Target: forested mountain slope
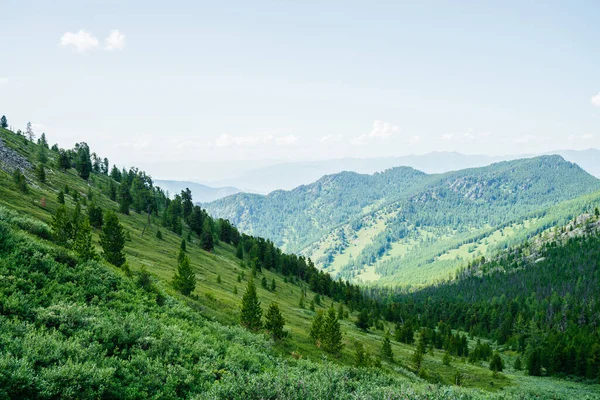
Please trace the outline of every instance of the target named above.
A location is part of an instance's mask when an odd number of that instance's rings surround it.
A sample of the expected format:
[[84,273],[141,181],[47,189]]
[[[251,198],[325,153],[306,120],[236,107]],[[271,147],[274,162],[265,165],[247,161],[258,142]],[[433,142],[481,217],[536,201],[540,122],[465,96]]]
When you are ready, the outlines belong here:
[[[401,303],[382,301],[377,298],[393,299],[394,292],[372,294],[315,269],[309,259],[282,252],[265,239],[241,234],[225,220],[212,220],[194,201],[187,190],[169,200],[144,171],[108,169],[109,161],[96,156],[84,142],[68,150],[48,146],[45,136],[36,145],[21,135],[0,129],[1,164],[0,169],[0,398],[215,398],[222,399],[309,398],[479,399],[598,398],[598,385],[531,376],[511,367],[516,356],[508,350],[495,355],[504,362],[502,369],[488,357],[466,362],[469,352],[477,350],[476,339],[444,328],[437,330],[436,342],[429,341],[430,328],[415,321],[408,325],[397,318]],[[502,350],[491,341],[483,339],[492,349]]]
[[[503,247],[514,234],[521,238],[538,229],[539,215],[554,205],[600,189],[600,181],[559,156],[544,156],[534,158],[503,162],[484,167],[441,174],[428,175],[407,167],[396,168],[372,175],[345,173],[327,176],[312,184],[289,191],[276,191],[267,196],[240,194],[221,199],[206,206],[209,213],[230,220],[243,231],[267,237],[286,250],[297,251],[312,258],[319,267],[344,278],[423,285],[446,276],[462,261],[488,251],[487,247]],[[482,237],[488,243],[476,245]]]

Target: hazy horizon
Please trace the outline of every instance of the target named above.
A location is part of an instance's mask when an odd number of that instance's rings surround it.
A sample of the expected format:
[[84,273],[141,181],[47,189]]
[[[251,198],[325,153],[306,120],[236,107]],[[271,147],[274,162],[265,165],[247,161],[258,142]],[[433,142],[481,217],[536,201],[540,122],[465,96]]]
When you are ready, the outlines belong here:
[[271,2],[222,4],[182,1],[171,2],[167,10],[160,2],[76,1],[23,1],[4,4],[0,36],[13,39],[3,43],[4,60],[0,70],[0,113],[6,115],[11,126],[22,129],[30,120],[36,133],[45,132],[51,142],[67,148],[83,140],[116,165],[138,165],[157,177],[187,179],[203,175],[197,170],[234,163],[267,164],[325,159],[392,157],[441,151],[488,155],[537,154],[562,149],[600,148],[600,83],[596,74],[600,59],[596,39],[600,6],[553,3],[542,6],[507,1],[500,5],[472,3],[462,8],[440,2],[412,4],[284,3]]

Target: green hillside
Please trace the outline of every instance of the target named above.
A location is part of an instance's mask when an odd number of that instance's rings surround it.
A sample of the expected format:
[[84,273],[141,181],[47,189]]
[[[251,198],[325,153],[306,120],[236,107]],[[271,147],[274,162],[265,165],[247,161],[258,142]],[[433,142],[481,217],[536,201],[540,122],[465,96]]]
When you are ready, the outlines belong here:
[[[307,259],[282,253],[266,240],[241,234],[225,221],[208,218],[199,207],[186,211],[185,193],[169,201],[142,170],[111,171],[81,144],[69,152],[34,144],[19,135],[0,128],[0,364],[0,397],[9,398],[341,398],[477,399],[482,398],[598,398],[598,387],[587,383],[529,376],[510,367],[516,355],[503,351],[506,367],[502,373],[490,372],[488,360],[468,364],[466,354],[429,346],[424,354],[420,349],[421,339],[409,344],[397,339],[396,332],[407,331],[390,311],[398,306],[378,301],[357,287],[318,272]],[[77,238],[61,244],[56,222],[63,208],[77,227],[99,208],[107,222],[111,211],[116,212],[125,233],[125,264],[118,267],[99,257],[85,261],[80,253]],[[272,301],[279,305],[289,338],[275,341],[266,330],[251,333],[240,327],[240,307],[248,282],[253,275],[264,317]],[[343,347],[338,354],[327,352],[308,335],[316,315],[332,306],[339,316]],[[172,284],[183,239],[197,285],[188,297],[178,292]],[[445,332],[447,338],[458,337],[472,350],[478,339],[459,331]],[[382,344],[389,331],[393,361],[382,354]],[[99,241],[100,229],[94,227],[91,238],[98,256],[102,251]],[[483,341],[498,350],[502,350],[482,331]],[[356,343],[361,343],[368,356],[359,358]],[[409,332],[416,337],[422,336],[416,324]],[[69,166],[61,169],[65,156]],[[423,357],[416,365],[415,353]],[[45,165],[43,180],[40,165]],[[366,326],[356,326],[363,319]]]
[[562,223],[584,208],[572,205],[564,206],[560,203],[600,190],[600,182],[577,166],[565,161],[559,156],[544,156],[535,158],[503,162],[484,167],[439,174],[428,175],[407,167],[396,168],[372,175],[345,173],[327,176],[312,184],[288,192],[278,191],[267,196],[239,194],[207,204],[208,213],[230,220],[243,231],[270,238],[278,245],[312,258],[318,266],[334,275],[355,281],[421,286],[446,278],[462,263],[480,255],[491,254],[501,248],[529,237],[550,224]]

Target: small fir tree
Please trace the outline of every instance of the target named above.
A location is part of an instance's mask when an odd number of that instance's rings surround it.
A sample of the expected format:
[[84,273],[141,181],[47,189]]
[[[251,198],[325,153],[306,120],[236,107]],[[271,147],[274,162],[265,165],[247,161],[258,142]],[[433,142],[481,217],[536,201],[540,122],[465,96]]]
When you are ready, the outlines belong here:
[[287,333],[283,329],[285,321],[276,303],[271,303],[268,309],[265,317],[265,321],[264,328],[270,333],[274,340],[280,340],[286,337]]
[[116,214],[112,211],[108,211],[106,215],[100,236],[100,243],[102,247],[104,258],[113,265],[120,266],[125,263],[125,256],[123,252],[125,241],[125,235],[124,230],[120,223]]
[[334,354],[339,354],[343,346],[342,339],[342,334],[340,325],[335,311],[333,307],[328,310],[327,315],[323,323],[322,337],[322,341],[323,349],[327,352]]
[[206,251],[212,251],[214,247],[214,241],[213,237],[212,230],[209,220],[206,218],[203,225],[201,237],[201,247]]
[[181,250],[178,257],[178,263],[177,270],[173,278],[172,283],[174,288],[186,296],[190,295],[194,291],[196,284],[196,279],[195,274],[191,266],[189,257]]
[[92,241],[92,235],[91,226],[87,217],[85,217],[80,220],[75,239],[73,247],[74,251],[75,251],[81,260],[87,261],[95,259],[97,256]]
[[43,164],[39,164],[36,166],[35,173],[36,177],[41,183],[45,183],[46,181],[46,174],[45,169]]
[[63,205],[65,204],[65,200],[64,193],[61,189],[61,192],[60,190],[57,196],[57,199],[58,203]]
[[256,288],[252,279],[250,279],[242,299],[242,303],[240,321],[242,326],[246,327],[250,331],[256,332],[261,329],[262,325],[261,319],[262,317],[262,310],[257,295]]
[[502,360],[499,354],[496,351],[493,356],[490,363],[489,367],[492,372],[493,370],[493,374],[495,375],[499,372],[503,372],[504,365]]
[[394,357],[393,354],[391,342],[389,332],[386,332],[386,333],[382,342],[381,354],[382,358],[391,362],[393,362]]

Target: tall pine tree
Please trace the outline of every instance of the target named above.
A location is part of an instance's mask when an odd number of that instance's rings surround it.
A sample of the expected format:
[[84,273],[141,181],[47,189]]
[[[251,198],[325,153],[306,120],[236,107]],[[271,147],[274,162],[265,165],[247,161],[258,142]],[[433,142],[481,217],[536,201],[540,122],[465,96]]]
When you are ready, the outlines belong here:
[[79,225],[77,231],[77,235],[74,242],[73,249],[82,260],[87,261],[91,260],[96,258],[96,253],[94,247],[92,243],[92,237],[91,226],[87,217],[80,218]]
[[281,313],[277,304],[273,302],[269,307],[266,314],[264,328],[272,335],[273,339],[278,340],[285,338],[287,334],[283,329],[285,321]]
[[120,223],[116,214],[112,211],[108,211],[104,219],[104,223],[100,235],[100,241],[103,251],[104,258],[113,265],[120,266],[125,263],[125,257],[123,250],[125,243],[125,235],[124,230]]
[[214,243],[211,224],[208,218],[207,217],[204,221],[202,230],[201,239],[201,246],[204,250],[208,251],[212,251],[214,247]]
[[338,354],[341,350],[343,346],[342,339],[342,334],[339,322],[334,308],[332,306],[328,311],[323,324],[321,336],[322,336],[322,346],[324,350],[330,353],[334,354]]
[[176,274],[174,275],[172,283],[174,288],[186,296],[193,292],[195,288],[196,283],[196,279],[195,274],[190,264],[190,260],[188,256],[184,253],[184,250],[180,250],[178,258],[178,265]]
[[249,330],[255,332],[261,329],[262,325],[261,319],[262,315],[262,311],[257,296],[256,288],[252,279],[249,279],[245,294],[243,294],[240,321],[242,326],[246,327]]

